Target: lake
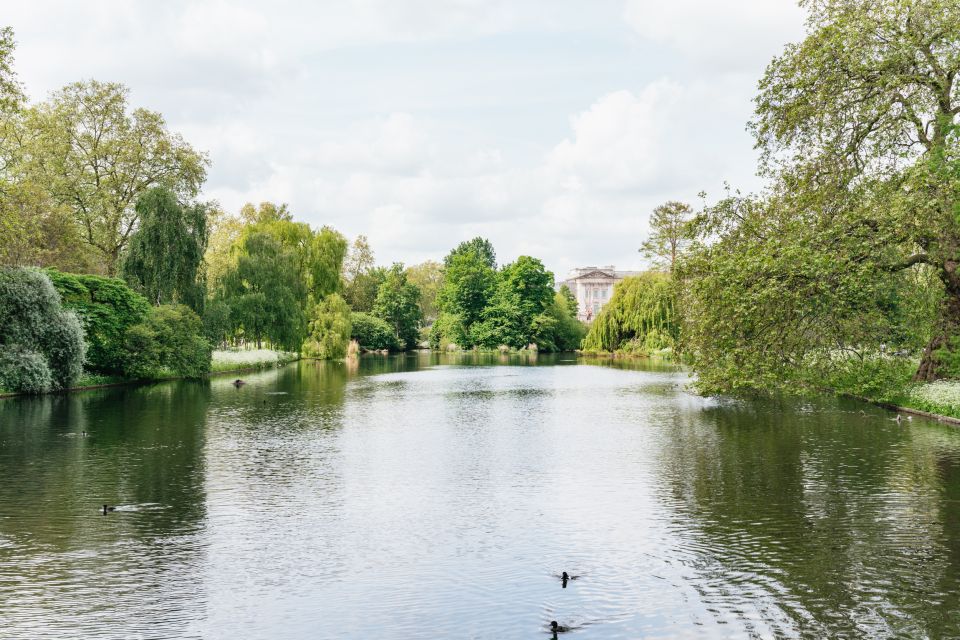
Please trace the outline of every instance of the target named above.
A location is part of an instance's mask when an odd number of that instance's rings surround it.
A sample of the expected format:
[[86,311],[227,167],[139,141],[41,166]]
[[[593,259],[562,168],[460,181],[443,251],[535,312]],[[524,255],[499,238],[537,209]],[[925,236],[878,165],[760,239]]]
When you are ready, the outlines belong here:
[[[416,355],[362,358],[359,364],[305,362],[244,376],[249,384],[235,389],[231,378],[105,389],[64,395],[0,400],[0,638],[224,638],[548,638],[551,619],[571,629],[567,638],[960,637],[960,429],[919,418],[896,424],[888,411],[842,399],[716,400],[690,394],[687,373],[664,364],[578,359],[571,355],[526,357]],[[563,570],[579,577],[564,586],[558,576]],[[103,516],[104,502],[118,509]]]

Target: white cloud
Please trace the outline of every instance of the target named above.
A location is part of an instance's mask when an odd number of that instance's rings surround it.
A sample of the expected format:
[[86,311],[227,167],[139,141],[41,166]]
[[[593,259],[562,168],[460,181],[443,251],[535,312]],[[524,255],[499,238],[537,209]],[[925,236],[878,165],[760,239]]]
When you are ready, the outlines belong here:
[[670,169],[664,162],[673,123],[669,117],[670,112],[674,111],[682,96],[682,88],[673,82],[661,81],[648,86],[637,96],[625,90],[615,92],[602,97],[587,110],[571,119],[574,139],[566,139],[554,148],[547,159],[547,170],[561,187],[574,191],[589,189],[607,191],[633,190],[651,186]]
[[760,68],[789,41],[797,40],[802,36],[803,14],[795,0],[737,0],[733,2],[723,2],[716,0],[625,0],[623,18],[642,37],[671,47],[673,53],[688,57],[713,69],[720,68],[730,70]]
[[583,263],[636,265],[649,211],[666,198],[692,200],[701,188],[716,192],[723,179],[750,189],[755,157],[744,128],[759,72],[784,42],[800,37],[801,20],[792,0],[699,1],[607,0],[349,0],[334,2],[227,0],[124,3],[100,0],[79,3],[38,0],[6,6],[1,23],[14,25],[19,43],[16,68],[35,99],[70,81],[86,78],[124,82],[132,88],[132,105],[158,110],[197,148],[209,151],[213,164],[204,195],[234,210],[247,201],[287,201],[297,217],[315,224],[331,224],[348,235],[368,234],[381,261],[437,259],[458,242],[478,234],[490,237],[503,261],[528,252],[559,272]]

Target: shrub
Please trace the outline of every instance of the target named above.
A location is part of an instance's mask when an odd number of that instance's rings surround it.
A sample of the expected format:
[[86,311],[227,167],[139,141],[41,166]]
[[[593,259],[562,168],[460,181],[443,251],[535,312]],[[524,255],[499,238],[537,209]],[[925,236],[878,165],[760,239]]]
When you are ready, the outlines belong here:
[[345,357],[351,334],[351,315],[349,307],[345,301],[337,294],[330,294],[319,304],[315,306],[308,327],[308,335],[303,344],[302,351],[306,356],[324,359],[339,359]]
[[0,389],[10,392],[27,393],[43,393],[49,391],[53,384],[53,378],[45,357],[40,353],[26,349],[17,345],[1,345],[0,350]]
[[144,322],[132,326],[127,330],[124,347],[125,375],[137,378],[153,378],[171,375],[193,378],[199,378],[210,371],[211,353],[210,345],[204,337],[201,320],[190,308],[183,305],[163,305],[151,309]]
[[150,307],[146,299],[135,292],[119,279],[90,275],[67,274],[48,268],[47,273],[63,300],[63,305],[76,311],[84,328],[87,346],[87,368],[100,373],[117,374],[125,373],[129,363],[124,361],[126,350],[124,345],[128,328],[145,320]]
[[[63,388],[71,386],[82,372],[86,349],[82,329],[76,315],[63,310],[60,297],[46,274],[36,269],[14,268],[1,268],[0,273],[0,344],[6,347],[8,359],[14,353],[34,353],[43,358],[48,378],[47,388]],[[26,386],[36,389],[42,374],[28,375],[25,370],[25,380],[33,380]],[[31,371],[40,371],[28,362],[24,367],[32,367]]]
[[362,349],[377,350],[387,349],[392,351],[397,350],[399,345],[391,327],[387,322],[375,316],[360,312],[353,312],[351,316],[352,327],[351,338],[357,341]]
[[82,376],[86,350],[86,344],[84,338],[84,333],[80,320],[75,312],[62,310],[52,318],[43,339],[43,344],[55,388],[68,388]]

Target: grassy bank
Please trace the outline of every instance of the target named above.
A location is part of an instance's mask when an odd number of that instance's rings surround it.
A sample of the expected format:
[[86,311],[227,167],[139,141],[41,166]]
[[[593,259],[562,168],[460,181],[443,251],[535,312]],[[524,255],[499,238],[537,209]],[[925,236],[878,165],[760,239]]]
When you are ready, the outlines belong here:
[[862,358],[851,358],[841,366],[832,368],[829,372],[807,371],[799,377],[798,383],[804,386],[825,391],[861,398],[878,404],[920,411],[947,417],[960,419],[960,381],[943,380],[931,383],[919,383],[912,380],[919,363],[916,357],[897,357],[876,355]]
[[[300,354],[266,349],[255,350],[217,350],[212,353],[210,375],[222,373],[235,373],[268,369],[299,360]],[[74,385],[65,391],[73,391],[128,384],[156,382],[179,379],[172,371],[167,375],[161,374],[148,380],[127,378],[122,376],[111,376],[85,372]],[[0,397],[20,395],[0,388]]]

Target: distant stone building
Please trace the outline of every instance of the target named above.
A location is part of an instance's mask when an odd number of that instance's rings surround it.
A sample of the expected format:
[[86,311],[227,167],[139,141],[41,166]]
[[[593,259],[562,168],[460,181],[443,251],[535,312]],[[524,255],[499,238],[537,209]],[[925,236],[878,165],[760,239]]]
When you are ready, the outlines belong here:
[[591,321],[600,311],[612,297],[614,285],[628,276],[637,275],[640,271],[617,271],[613,265],[601,267],[585,267],[573,269],[566,280],[560,283],[567,285],[574,295],[578,303],[578,319],[585,322]]

